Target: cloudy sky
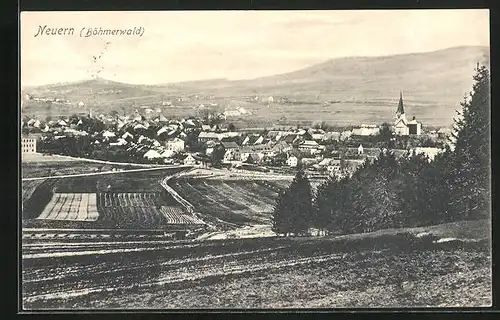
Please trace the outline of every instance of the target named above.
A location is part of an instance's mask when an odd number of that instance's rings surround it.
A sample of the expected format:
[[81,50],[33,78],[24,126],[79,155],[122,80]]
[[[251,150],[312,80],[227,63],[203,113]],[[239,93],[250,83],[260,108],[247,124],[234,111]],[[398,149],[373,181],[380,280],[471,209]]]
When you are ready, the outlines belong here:
[[[393,10],[389,11],[209,11],[157,12],[22,12],[21,17],[21,85],[36,85],[88,79],[100,70],[99,77],[122,82],[151,84],[215,78],[243,79],[289,72],[333,58],[349,56],[374,56],[416,52],[427,52],[456,46],[469,45],[489,46],[489,14],[487,10]],[[144,36],[108,36],[80,37],[80,31],[84,27],[110,29],[144,27]],[[74,28],[74,35],[35,36],[40,26],[50,28]],[[102,56],[95,62],[92,56]]]

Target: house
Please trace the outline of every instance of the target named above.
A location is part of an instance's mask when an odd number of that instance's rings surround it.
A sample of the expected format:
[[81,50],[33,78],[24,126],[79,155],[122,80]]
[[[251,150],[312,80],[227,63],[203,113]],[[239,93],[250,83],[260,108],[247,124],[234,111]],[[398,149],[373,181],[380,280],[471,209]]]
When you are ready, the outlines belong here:
[[259,154],[253,153],[247,153],[249,154],[245,154],[245,156],[241,158],[241,161],[247,163],[259,163],[261,160],[262,159]]
[[314,154],[319,152],[324,149],[324,146],[320,146],[316,141],[312,140],[305,140],[299,144],[298,149],[303,152],[307,152],[311,154]]
[[362,124],[362,125],[352,130],[352,135],[363,136],[371,136],[379,134],[380,130],[380,129],[378,126],[374,125],[368,125]]
[[202,131],[206,131],[206,132],[210,131],[211,127],[208,125],[202,125],[201,128],[202,126]]
[[241,159],[241,155],[239,150],[237,149],[227,149],[225,152],[224,157],[224,161],[226,162]]
[[162,154],[161,152],[161,157],[165,158],[169,158],[174,157],[172,156],[176,153],[174,151],[170,150],[165,150]]
[[292,148],[293,147],[286,142],[284,141],[278,141],[270,150],[272,154],[278,154],[284,152],[290,151]]
[[326,169],[326,170],[330,175],[334,175],[338,174],[341,170],[341,160],[339,159],[329,158],[325,158],[317,165],[321,168]]
[[363,154],[364,150],[363,151],[363,146],[360,144],[358,148],[358,150],[357,150],[359,155]]
[[285,138],[280,139],[280,141],[283,141],[289,144],[292,144],[300,140],[299,136],[296,134],[289,134],[284,137]]
[[252,144],[257,145],[259,145],[263,143],[264,142],[264,138],[263,136],[259,136],[255,142]]
[[192,155],[188,155],[187,157],[183,159],[184,166],[185,165],[192,165],[196,164],[196,160]]
[[37,138],[33,136],[23,136],[21,139],[21,148],[22,154],[36,153]]
[[291,167],[297,167],[298,163],[298,158],[295,156],[291,156],[286,160],[286,164]]
[[178,138],[174,138],[176,139],[166,141],[165,144],[166,151],[167,150],[173,151],[175,152],[179,152],[184,151],[185,147],[185,142],[182,140]]
[[282,136],[284,132],[276,130],[271,130],[270,132],[269,130],[266,136],[268,139],[278,141]]
[[239,148],[238,144],[232,141],[228,142],[226,141],[222,141],[221,143],[225,150],[237,150]]
[[341,170],[341,166],[340,161],[336,162],[335,162],[328,166],[327,167],[327,171],[329,175],[334,176],[340,174]]
[[136,131],[141,130],[147,130],[147,127],[145,125],[141,124],[138,124],[134,126],[134,130]]
[[323,133],[312,133],[311,136],[312,140],[319,141],[323,140],[325,138],[325,134]]
[[326,132],[324,135],[324,140],[333,140],[338,141],[340,138],[341,133],[339,132]]
[[133,135],[131,133],[127,132],[125,132],[121,137],[121,138],[126,140],[127,139],[133,139]]
[[116,137],[115,133],[110,131],[104,131],[102,134],[102,136],[106,139],[108,139]]
[[239,160],[244,162],[245,161],[246,161],[251,154],[255,153],[254,149],[249,147],[243,147],[239,149],[239,153],[240,155]]
[[217,144],[216,142],[212,141],[207,141],[206,144],[206,149],[205,153],[208,157],[209,156],[213,153],[214,149]]
[[204,142],[211,141],[220,141],[222,137],[220,136],[222,135],[212,132],[200,132],[198,136],[198,141],[202,143]]
[[57,125],[62,126],[68,126],[68,124],[64,119],[63,121],[62,119],[58,121],[57,124]]
[[221,139],[228,138],[235,138],[240,136],[242,134],[239,132],[235,132],[227,131],[225,132],[219,133]]
[[434,160],[435,156],[439,154],[442,150],[438,148],[430,147],[417,147],[413,149],[410,154],[419,155],[417,154],[422,154],[428,157],[429,161],[430,161]]
[[167,126],[165,126],[163,127],[157,131],[157,136],[159,136],[165,133],[168,133],[170,130],[171,129]]
[[143,157],[149,159],[149,160],[157,158],[161,158],[162,157],[160,153],[155,150],[151,149],[143,155]]
[[108,145],[112,146],[123,146],[128,144],[129,143],[125,140],[121,138],[120,138],[116,141],[118,142],[113,142]]
[[413,119],[407,124],[408,128],[408,131],[409,135],[421,135],[421,127],[422,127],[421,123],[416,120],[414,116]]
[[319,160],[315,158],[303,158],[300,160],[301,164],[302,164],[307,167],[308,166],[312,166],[310,165],[316,164],[320,161]]

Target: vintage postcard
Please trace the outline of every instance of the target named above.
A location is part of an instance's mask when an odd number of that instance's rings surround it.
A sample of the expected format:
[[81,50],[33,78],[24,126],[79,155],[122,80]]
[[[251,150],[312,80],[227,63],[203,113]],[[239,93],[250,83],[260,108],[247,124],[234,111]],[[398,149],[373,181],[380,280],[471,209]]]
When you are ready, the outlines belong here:
[[21,297],[23,310],[214,309],[485,307],[492,305],[489,10],[380,10],[372,11],[283,11],[21,12],[21,39],[20,146],[22,177]]

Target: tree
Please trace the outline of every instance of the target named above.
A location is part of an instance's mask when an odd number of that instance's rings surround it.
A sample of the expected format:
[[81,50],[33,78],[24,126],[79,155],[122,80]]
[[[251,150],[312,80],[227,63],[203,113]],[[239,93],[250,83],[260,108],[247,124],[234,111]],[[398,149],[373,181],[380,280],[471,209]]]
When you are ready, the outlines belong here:
[[379,145],[379,147],[392,148],[393,146],[392,139],[393,141],[394,136],[389,124],[384,122],[381,126],[379,133],[376,138],[377,141]]
[[290,205],[291,201],[290,195],[289,188],[280,190],[273,212],[272,219],[272,231],[278,234],[282,234],[286,236],[290,233],[291,227],[290,214],[291,210]]
[[312,193],[309,181],[303,170],[299,169],[289,188],[289,192],[291,199],[290,205],[291,223],[291,231],[296,234],[304,233],[310,227],[313,213],[312,198]]
[[327,131],[330,127],[327,123],[326,121],[322,120],[318,121],[314,121],[312,125],[312,128],[315,129],[321,129],[325,131]]
[[228,126],[228,131],[233,132],[237,131],[236,130],[236,128],[234,124],[232,123],[231,122]]
[[335,217],[334,217],[337,212],[337,206],[339,201],[338,197],[339,197],[338,189],[339,183],[335,178],[330,178],[320,185],[317,190],[316,195],[315,201],[313,202],[314,208],[312,218],[312,225],[321,231],[319,232],[324,234],[327,229],[331,229],[334,222]]
[[455,129],[452,135],[454,142],[453,154],[449,159],[451,166],[449,181],[452,196],[450,204],[455,213],[467,219],[483,217],[489,214],[490,201],[491,197],[490,182],[490,78],[488,69],[484,66],[478,66],[475,71],[473,89],[469,96],[461,104],[462,108],[459,118],[455,120]]
[[216,167],[221,165],[222,163],[223,157],[224,159],[225,150],[224,146],[221,144],[219,144],[215,146],[211,155],[212,164]]
[[303,171],[299,170],[289,187],[283,191],[281,191],[275,206],[273,214],[273,231],[279,234],[283,234],[287,237],[289,233],[302,234],[307,231],[311,224],[313,216],[312,194],[309,182],[307,177]]

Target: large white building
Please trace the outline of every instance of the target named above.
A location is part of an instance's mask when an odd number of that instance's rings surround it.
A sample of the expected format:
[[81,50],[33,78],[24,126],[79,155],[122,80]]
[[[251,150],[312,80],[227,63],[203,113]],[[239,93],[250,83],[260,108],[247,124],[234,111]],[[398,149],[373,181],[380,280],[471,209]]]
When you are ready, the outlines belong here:
[[184,140],[178,138],[174,138],[176,139],[166,141],[165,144],[166,151],[167,150],[176,152],[180,152],[184,151],[185,147],[185,143]]
[[21,139],[21,148],[22,154],[36,153],[36,148],[37,140],[35,137],[23,136]]

